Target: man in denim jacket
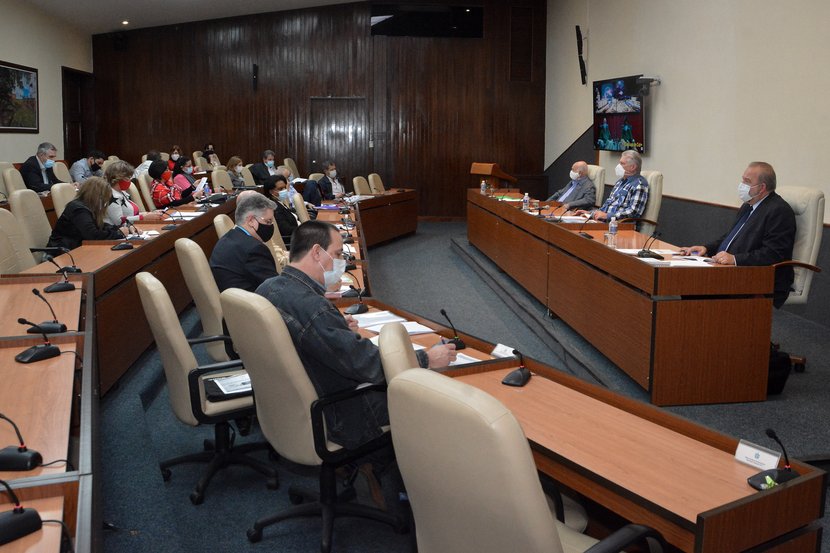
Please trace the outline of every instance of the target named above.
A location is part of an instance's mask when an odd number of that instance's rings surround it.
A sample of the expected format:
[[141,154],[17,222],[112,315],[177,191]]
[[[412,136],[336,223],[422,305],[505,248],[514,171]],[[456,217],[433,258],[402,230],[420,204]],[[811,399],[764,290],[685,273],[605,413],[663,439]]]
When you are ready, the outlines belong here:
[[[344,317],[324,296],[327,289],[339,287],[344,268],[342,236],[333,225],[319,221],[309,221],[299,226],[292,236],[289,264],[279,276],[266,280],[256,291],[274,304],[280,311],[302,362],[319,396],[354,388],[363,383],[383,383],[384,376],[378,347],[357,333],[357,322],[350,316]],[[334,405],[325,412],[330,441],[352,448],[382,433],[381,426],[389,424],[385,392],[372,392]],[[446,367],[455,357],[455,345],[447,344],[416,352],[422,367]]]

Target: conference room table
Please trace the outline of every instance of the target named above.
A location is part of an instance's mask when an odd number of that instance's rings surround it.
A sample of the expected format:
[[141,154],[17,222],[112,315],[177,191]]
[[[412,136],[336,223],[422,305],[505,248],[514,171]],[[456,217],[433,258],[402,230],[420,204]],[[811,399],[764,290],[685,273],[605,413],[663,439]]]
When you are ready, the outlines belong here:
[[368,247],[376,245],[404,236],[415,233],[417,229],[418,205],[418,193],[415,189],[391,188],[381,194],[361,195],[361,199],[356,204],[356,216],[359,220],[365,236],[365,245]]
[[[468,240],[559,318],[570,326],[648,392],[655,405],[674,405],[758,401],[766,399],[767,371],[771,331],[773,267],[731,267],[672,260],[669,254],[664,262],[649,261],[619,251],[624,248],[641,249],[649,236],[634,231],[632,224],[621,224],[615,249],[602,244],[607,224],[565,224],[520,210],[521,202],[506,202],[480,194],[480,190],[470,189],[467,196]],[[657,247],[677,251],[677,247],[657,241]]]

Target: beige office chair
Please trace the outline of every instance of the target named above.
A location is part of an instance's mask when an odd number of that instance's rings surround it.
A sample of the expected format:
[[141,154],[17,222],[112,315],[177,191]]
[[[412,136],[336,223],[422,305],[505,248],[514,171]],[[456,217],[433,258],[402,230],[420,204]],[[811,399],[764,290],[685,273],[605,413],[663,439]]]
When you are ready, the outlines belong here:
[[170,467],[180,464],[198,462],[207,462],[208,466],[190,496],[191,503],[199,505],[203,500],[206,487],[215,473],[231,464],[244,464],[266,476],[269,488],[276,488],[278,483],[275,470],[266,464],[244,454],[250,451],[263,448],[263,442],[234,446],[231,437],[230,420],[248,416],[253,412],[253,395],[249,393],[222,401],[210,400],[205,386],[208,379],[244,373],[241,363],[224,363],[214,366],[199,366],[182,329],[171,300],[163,284],[150,273],[140,272],[135,277],[142,305],[161,357],[173,412],[180,421],[191,426],[206,424],[214,425],[214,443],[212,449],[163,461],[160,466],[164,480],[168,480],[171,475]]
[[140,212],[144,212],[148,211],[144,203],[141,195],[135,183],[131,183],[128,192],[131,201],[133,201],[138,207]]
[[606,172],[604,167],[597,165],[587,164],[588,170],[587,175],[594,185],[595,189],[595,203],[596,207],[600,207],[603,202],[602,198],[604,193]]
[[304,200],[301,194],[295,193],[293,197],[293,205],[300,224],[304,223],[310,219]]
[[[26,247],[31,248],[35,247],[39,248],[46,247],[52,230],[40,198],[36,192],[28,189],[13,191],[9,199],[11,211],[19,223],[22,229]],[[36,263],[42,262],[42,253],[34,253]]]
[[53,172],[56,178],[61,182],[65,183],[69,183],[73,182],[70,172],[66,165],[61,161],[56,161],[53,167]]
[[212,184],[214,191],[219,192],[221,190],[228,193],[233,193],[233,185],[230,176],[226,169],[213,169],[212,176]]
[[113,160],[107,159],[105,159],[101,167],[103,172],[105,172],[108,166],[112,163],[113,163]]
[[218,238],[222,239],[222,236],[232,229],[235,225],[232,219],[228,215],[224,214],[220,214],[215,217],[213,221],[214,227],[217,233]]
[[141,156],[141,161],[142,163],[146,161],[147,159],[147,155],[145,154]]
[[0,201],[8,201],[8,192],[6,188],[4,176],[3,176],[5,169],[13,168],[12,164],[8,162],[0,162],[0,193],[2,194],[2,198],[0,198]]
[[21,226],[12,212],[6,209],[0,209],[0,235],[4,243],[4,248],[2,252],[2,270],[0,273],[15,274],[35,266],[35,259],[27,243]]
[[73,185],[68,182],[62,182],[52,185],[50,194],[51,194],[56,217],[60,217],[68,203],[77,197],[77,191]]
[[198,158],[201,157],[203,152],[201,150],[197,150],[192,152],[192,160],[194,167],[199,165],[198,164]]
[[378,340],[379,351],[386,381],[390,382],[399,374],[406,370],[420,366],[410,337],[404,326],[400,323],[391,323],[383,326],[380,332]]
[[152,179],[146,172],[138,175],[138,186],[144,201],[145,206],[150,210],[157,210],[157,207],[153,201],[151,187]]
[[293,177],[299,177],[300,175],[297,165],[292,158],[286,157],[284,160],[283,165],[289,168]]
[[366,195],[373,194],[367,180],[361,176],[357,176],[353,178],[354,193],[357,195]]
[[[181,271],[188,289],[193,299],[201,321],[204,336],[219,337],[226,337],[222,324],[222,314],[219,297],[219,292],[207,258],[201,247],[195,242],[187,238],[178,238],[175,243],[175,249]],[[206,349],[211,358],[216,362],[228,361],[230,357],[226,351],[225,342],[218,339],[206,344]]]
[[325,176],[323,173],[311,173],[308,177],[309,180],[319,181],[321,179]]
[[25,183],[19,171],[13,167],[11,168],[7,168],[3,170],[3,179],[7,194],[10,198],[13,192],[19,190],[27,190]]
[[118,156],[114,155],[110,155],[109,157],[108,155],[108,160],[111,161],[119,161],[120,159]]
[[[649,187],[649,196],[644,210],[641,217],[657,223],[662,200],[662,196],[663,174],[658,171],[641,171],[641,175],[647,180]],[[650,223],[642,222],[639,227],[639,231],[650,236],[656,230],[656,226]]]
[[381,178],[377,173],[372,173],[368,175],[368,182],[370,189],[373,194],[381,194],[385,192],[385,188]]
[[[663,543],[658,533],[646,527],[630,525],[601,542],[573,530],[556,520],[549,509],[541,487],[528,442],[518,422],[509,410],[489,394],[441,374],[424,369],[411,369],[400,374],[389,383],[388,397],[391,425],[396,455],[414,514],[419,553],[466,551],[484,553],[514,551],[523,553],[600,551],[617,552],[634,543],[652,539]],[[460,451],[476,452],[471,455],[460,455]]]
[[212,168],[211,164],[209,163],[207,159],[199,155],[195,160],[194,165],[194,171],[201,172],[205,172]]
[[[391,443],[388,432],[354,450],[343,448],[327,441],[323,410],[329,404],[380,390],[383,386],[373,385],[339,393],[337,398],[319,398],[299,358],[287,328],[277,309],[264,297],[238,289],[228,289],[221,293],[221,303],[226,322],[237,350],[249,373],[256,398],[257,416],[263,433],[279,455],[293,463],[319,468],[320,500],[296,506],[257,521],[247,534],[251,542],[261,541],[263,527],[286,519],[322,514],[323,524],[321,551],[330,551],[334,517],[341,515],[368,518],[403,528],[399,520],[385,512],[359,504],[338,501],[334,470]],[[288,495],[295,503],[303,498],[304,492],[291,488]]]
[[249,166],[245,166],[241,173],[245,183],[245,186],[254,187],[257,185],[249,169]]
[[274,259],[276,269],[278,274],[286,267],[289,261],[289,254],[281,237],[279,234],[278,230],[275,226],[275,232],[273,236],[269,241],[265,243],[269,249]]
[[169,161],[170,157],[170,154],[167,152],[160,152],[160,158],[161,160],[166,162]]

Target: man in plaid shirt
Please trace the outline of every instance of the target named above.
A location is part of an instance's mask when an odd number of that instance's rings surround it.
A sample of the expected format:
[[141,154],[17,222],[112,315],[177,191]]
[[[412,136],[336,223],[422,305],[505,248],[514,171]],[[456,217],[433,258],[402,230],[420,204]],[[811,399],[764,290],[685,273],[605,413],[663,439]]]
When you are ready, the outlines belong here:
[[645,178],[640,175],[642,159],[639,153],[634,150],[625,150],[621,155],[619,163],[615,169],[618,179],[609,196],[600,208],[592,212],[584,210],[577,211],[578,214],[589,214],[593,219],[602,220],[609,220],[614,216],[618,220],[626,218],[635,218],[640,217],[645,209],[648,198],[648,184]]

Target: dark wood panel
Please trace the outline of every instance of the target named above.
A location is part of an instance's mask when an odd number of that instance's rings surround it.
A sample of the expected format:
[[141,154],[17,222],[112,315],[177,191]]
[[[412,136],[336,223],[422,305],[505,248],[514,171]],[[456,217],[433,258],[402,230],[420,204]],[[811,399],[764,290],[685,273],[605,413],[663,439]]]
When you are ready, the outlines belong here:
[[[274,149],[278,158],[293,157],[303,175],[318,170],[319,157],[330,156],[338,160],[338,170],[347,177],[377,171],[389,185],[418,189],[420,215],[463,216],[471,161],[496,161],[511,174],[539,175],[543,172],[545,1],[539,0],[485,1],[484,39],[371,37],[369,4],[361,2],[93,36],[93,50],[98,121],[97,146],[134,163],[151,147],[167,152],[175,142],[188,153],[212,140],[222,161],[239,154],[246,163],[258,161],[262,149]],[[336,151],[321,152],[313,148],[313,98],[365,98],[365,123],[359,145],[352,152]],[[532,9],[531,80],[510,82],[511,7]],[[253,64],[259,65],[257,91],[253,87]]]

